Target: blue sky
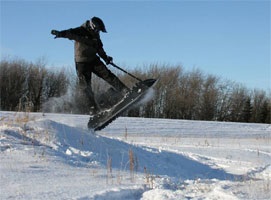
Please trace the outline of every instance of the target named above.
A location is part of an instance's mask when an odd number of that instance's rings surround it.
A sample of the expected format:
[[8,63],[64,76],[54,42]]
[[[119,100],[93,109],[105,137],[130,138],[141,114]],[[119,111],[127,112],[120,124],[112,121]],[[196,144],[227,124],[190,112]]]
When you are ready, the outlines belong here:
[[120,65],[129,70],[141,66],[155,63],[173,65],[182,64],[187,71],[196,67],[206,73],[216,75],[242,84],[251,89],[255,88],[269,90],[271,85],[270,42],[270,1],[259,0],[237,1],[230,0],[188,1],[78,1],[26,1],[22,0],[16,1],[1,1],[1,40],[0,49],[2,58],[15,56],[26,60],[34,62],[44,56],[49,66],[74,66],[73,47],[73,42],[66,39],[54,39],[50,33],[51,29],[62,30],[79,26],[94,15],[102,18],[106,26],[108,33],[101,33],[105,51],[114,58],[115,63]]

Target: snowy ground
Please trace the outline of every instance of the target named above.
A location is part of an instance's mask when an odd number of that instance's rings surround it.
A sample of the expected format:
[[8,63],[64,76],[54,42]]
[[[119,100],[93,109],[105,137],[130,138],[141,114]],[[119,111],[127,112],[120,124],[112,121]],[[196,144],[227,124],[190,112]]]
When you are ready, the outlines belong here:
[[130,199],[134,200],[141,199],[145,200],[174,199],[271,199],[271,124],[249,124],[157,119],[127,118],[120,118],[103,130],[95,133],[88,131],[86,127],[88,116],[77,115],[26,113],[0,112],[0,199],[77,199],[81,200],[94,199]]

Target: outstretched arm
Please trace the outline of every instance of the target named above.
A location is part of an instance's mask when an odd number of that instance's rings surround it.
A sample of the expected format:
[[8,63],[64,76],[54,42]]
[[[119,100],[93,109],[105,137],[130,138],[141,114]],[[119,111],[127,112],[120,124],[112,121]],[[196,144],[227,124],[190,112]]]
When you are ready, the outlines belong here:
[[97,43],[96,41],[92,39],[92,40],[89,39],[83,36],[78,35],[79,29],[75,28],[76,29],[70,29],[61,31],[53,30],[52,29],[51,34],[55,35],[55,39],[58,38],[66,38],[72,40],[73,40],[90,45],[93,45]]

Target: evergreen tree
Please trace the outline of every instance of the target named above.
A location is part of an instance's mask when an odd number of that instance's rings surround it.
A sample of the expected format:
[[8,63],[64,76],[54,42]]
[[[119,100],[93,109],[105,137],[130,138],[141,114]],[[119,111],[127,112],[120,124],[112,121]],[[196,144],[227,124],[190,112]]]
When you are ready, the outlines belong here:
[[[262,107],[261,105],[260,114],[260,123],[270,123],[270,106],[268,109],[268,103],[266,99],[263,103]],[[269,121],[268,119],[269,116]]]
[[252,114],[252,110],[251,99],[252,98],[248,97],[245,102],[245,103],[242,113],[242,117],[244,122],[250,122],[250,121]]

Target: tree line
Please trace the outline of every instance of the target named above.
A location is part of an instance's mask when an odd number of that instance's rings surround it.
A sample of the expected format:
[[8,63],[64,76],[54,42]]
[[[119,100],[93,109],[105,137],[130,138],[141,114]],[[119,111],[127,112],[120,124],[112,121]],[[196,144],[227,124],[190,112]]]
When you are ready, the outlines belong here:
[[[126,115],[138,117],[166,118],[173,119],[205,120],[218,121],[247,122],[266,123],[271,123],[270,115],[271,111],[271,96],[266,91],[258,89],[249,89],[242,85],[210,74],[206,74],[198,69],[186,70],[180,65],[173,66],[167,65],[151,64],[153,65],[145,66],[133,70],[130,72],[141,79],[154,78],[160,78],[155,87],[155,95],[148,103],[129,111]],[[2,60],[0,63],[0,109],[10,111],[21,111],[27,109],[34,112],[47,112],[84,113],[84,102],[81,102],[77,95],[78,89],[76,73],[72,73],[66,68],[58,70],[45,68],[45,62],[39,61],[35,63],[29,62],[22,60]],[[97,95],[102,94],[109,87],[105,82],[94,76],[93,79],[93,87]],[[130,87],[135,83],[134,79],[127,75],[118,71],[114,71],[118,76],[123,81]],[[59,109],[50,110],[53,107]]]
[[0,109],[8,111],[19,111],[27,109],[31,111],[37,112],[42,110],[42,104],[51,98],[63,95],[66,93],[69,84],[69,80],[64,70],[56,71],[45,68],[45,64],[42,60],[35,63],[27,62],[23,60],[11,60],[13,61],[2,60],[0,63],[0,82],[1,86],[0,91]]

